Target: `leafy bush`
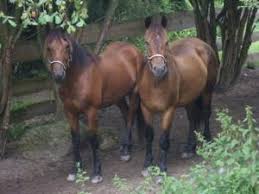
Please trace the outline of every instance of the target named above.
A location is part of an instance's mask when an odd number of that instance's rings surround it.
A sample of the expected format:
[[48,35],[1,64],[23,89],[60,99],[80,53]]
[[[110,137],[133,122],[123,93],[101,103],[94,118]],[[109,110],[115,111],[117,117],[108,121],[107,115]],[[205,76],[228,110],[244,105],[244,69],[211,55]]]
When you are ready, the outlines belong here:
[[78,184],[79,185],[81,189],[80,190],[77,194],[89,194],[89,192],[85,191],[85,186],[86,182],[90,179],[89,176],[88,176],[86,171],[80,168],[80,164],[78,162],[77,165],[77,169],[76,180],[76,184]]
[[[153,180],[154,176],[158,175],[163,177],[163,181],[161,185],[158,189],[160,194],[161,193],[201,194],[259,194],[259,141],[259,130],[255,125],[255,121],[253,118],[251,108],[247,106],[246,111],[246,116],[244,120],[234,123],[232,118],[229,114],[228,109],[217,113],[217,119],[220,123],[222,131],[218,135],[211,143],[205,142],[201,135],[197,135],[201,145],[198,149],[197,153],[205,160],[200,164],[194,166],[187,175],[184,175],[178,179],[173,177],[171,177],[159,172],[158,168],[154,168],[150,169],[151,175],[148,179]],[[150,191],[139,192],[141,187],[131,190],[132,193],[149,193]],[[117,182],[119,180],[117,176]]]

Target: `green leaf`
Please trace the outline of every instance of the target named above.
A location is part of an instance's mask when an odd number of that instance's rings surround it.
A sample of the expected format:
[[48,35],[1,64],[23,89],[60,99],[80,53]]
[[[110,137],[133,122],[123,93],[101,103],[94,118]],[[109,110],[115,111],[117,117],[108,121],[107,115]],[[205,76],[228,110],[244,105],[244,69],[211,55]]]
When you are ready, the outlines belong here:
[[61,24],[62,20],[60,16],[59,15],[55,15],[57,16],[54,16],[55,24]]
[[79,15],[74,12],[72,15],[72,19],[71,23],[74,24],[76,24],[77,23],[79,18],[78,16]]
[[76,22],[76,26],[79,27],[83,27],[85,24],[84,20],[82,19],[81,18],[77,24]]
[[44,18],[44,20],[48,23],[53,21],[53,18],[51,16],[47,15],[45,15]]
[[18,25],[12,20],[8,20],[8,22],[12,27],[16,27]]

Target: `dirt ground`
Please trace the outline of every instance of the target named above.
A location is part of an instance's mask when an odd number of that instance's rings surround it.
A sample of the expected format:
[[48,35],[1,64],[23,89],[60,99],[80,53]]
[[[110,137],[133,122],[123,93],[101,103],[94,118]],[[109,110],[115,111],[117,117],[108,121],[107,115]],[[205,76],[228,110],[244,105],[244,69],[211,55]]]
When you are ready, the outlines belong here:
[[[12,145],[8,145],[9,150],[8,157],[0,161],[0,194],[73,194],[83,189],[74,183],[67,182],[66,178],[68,171],[72,165],[71,154],[66,154],[55,160],[51,160],[47,157],[28,158],[24,156],[18,148],[19,143]],[[218,131],[218,124],[215,120],[215,109],[228,108],[235,119],[242,119],[244,115],[244,109],[246,105],[252,106],[254,114],[256,120],[259,121],[259,69],[253,70],[244,69],[237,85],[232,89],[225,93],[215,93],[213,103],[214,110],[211,119],[211,127],[213,135],[216,135]],[[140,173],[142,169],[144,156],[144,147],[136,144],[133,151],[132,160],[126,163],[119,160],[119,153],[118,146],[101,152],[101,156],[103,168],[104,181],[100,184],[96,185],[86,182],[85,189],[89,192],[99,194],[119,193],[111,182],[116,173],[119,177],[126,178],[131,185],[139,183],[143,178]],[[187,128],[188,124],[185,113],[183,109],[178,109],[172,128],[171,139],[171,146],[168,158],[168,174],[174,176],[179,176],[185,173],[193,164],[197,163],[202,159],[195,157],[190,160],[184,160],[180,158],[180,153],[186,140]],[[103,128],[118,130],[123,127],[121,115],[116,107],[111,107],[101,112],[100,117],[100,127]],[[86,170],[91,173],[91,155],[87,147],[81,151]],[[158,144],[157,139],[154,142],[154,151],[157,153]],[[37,153],[43,155],[47,152],[41,148]],[[155,122],[156,130],[158,125],[157,118]],[[160,135],[157,129],[156,138]],[[71,144],[68,140],[65,144]],[[55,145],[57,149],[60,145]]]

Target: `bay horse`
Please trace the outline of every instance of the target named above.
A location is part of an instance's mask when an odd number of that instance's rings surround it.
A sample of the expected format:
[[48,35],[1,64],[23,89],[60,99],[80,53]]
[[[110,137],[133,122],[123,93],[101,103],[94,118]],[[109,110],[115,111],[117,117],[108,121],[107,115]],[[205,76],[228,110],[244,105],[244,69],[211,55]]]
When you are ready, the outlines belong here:
[[[80,151],[79,114],[83,114],[87,121],[89,129],[91,134],[90,141],[93,157],[93,175],[91,179],[91,183],[98,183],[102,181],[101,163],[99,156],[97,132],[98,123],[97,118],[97,111],[102,108],[115,104],[119,107],[124,119],[126,123],[126,130],[122,133],[121,146],[121,159],[126,161],[130,159],[131,131],[135,113],[138,112],[138,97],[136,91],[136,84],[138,72],[143,64],[143,55],[137,48],[130,44],[121,42],[117,42],[110,44],[100,56],[95,55],[84,49],[70,36],[66,33],[59,29],[53,29],[46,37],[44,48],[44,57],[47,62],[48,68],[53,78],[59,85],[59,94],[63,103],[65,114],[71,128],[71,132],[74,160],[74,167],[66,180],[74,181],[78,163],[82,167]],[[126,101],[126,96],[129,96],[129,107]]]
[[203,134],[207,140],[211,139],[209,124],[209,120],[211,113],[211,105],[212,95],[217,79],[219,64],[213,49],[209,45],[197,38],[188,38],[176,41],[170,46],[166,30],[167,22],[166,16],[163,16],[156,20],[150,17],[146,18],[145,23],[146,31],[144,36],[147,50],[147,59],[138,83],[138,90],[141,100],[141,107],[146,125],[145,131],[146,141],[146,151],[145,155],[143,175],[147,174],[147,167],[153,164],[152,144],[154,133],[152,125],[152,119],[155,113],[161,113],[161,124],[160,122],[161,133],[159,143],[160,147],[159,154],[159,167],[162,172],[166,172],[167,168],[167,155],[170,143],[169,138],[171,125],[175,114],[176,108],[181,107],[185,107],[189,122],[189,129],[188,142],[182,157],[190,157],[195,151],[196,145],[195,134],[194,132],[197,128],[201,120],[205,125]]

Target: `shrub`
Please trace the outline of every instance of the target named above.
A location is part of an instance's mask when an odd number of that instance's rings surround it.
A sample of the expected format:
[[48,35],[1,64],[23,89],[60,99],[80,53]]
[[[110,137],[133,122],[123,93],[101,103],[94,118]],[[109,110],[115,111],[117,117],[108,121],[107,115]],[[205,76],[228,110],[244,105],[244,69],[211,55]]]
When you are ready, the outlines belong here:
[[[205,142],[201,135],[197,134],[199,141],[202,143],[197,152],[204,160],[203,162],[194,166],[187,175],[184,175],[178,179],[174,177],[168,176],[159,172],[158,168],[154,168],[150,169],[151,175],[148,179],[153,180],[154,176],[158,175],[163,177],[163,181],[159,188],[159,193],[201,194],[259,194],[259,155],[258,151],[259,145],[259,130],[255,125],[255,121],[252,114],[251,108],[247,106],[245,119],[243,121],[233,122],[233,118],[229,114],[228,109],[217,113],[217,119],[221,126],[221,131],[215,139],[210,143]],[[141,187],[134,187],[137,189],[131,189],[131,193],[150,193],[146,191],[139,192]]]

